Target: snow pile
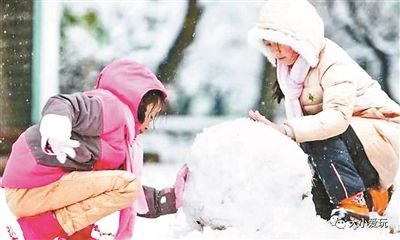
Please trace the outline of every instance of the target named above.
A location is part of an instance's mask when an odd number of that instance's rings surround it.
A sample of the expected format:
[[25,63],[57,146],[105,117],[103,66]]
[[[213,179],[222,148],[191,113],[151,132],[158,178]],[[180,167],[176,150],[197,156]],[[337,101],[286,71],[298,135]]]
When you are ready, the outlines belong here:
[[[9,237],[11,233],[12,236],[19,235],[17,236],[22,236],[20,229],[15,217],[13,215],[9,210],[7,206],[6,201],[4,190],[3,188],[0,188],[0,239],[4,240],[11,239],[10,237]],[[0,183],[1,181],[1,176],[0,178]]]
[[400,193],[399,189],[400,185],[400,172],[398,172],[396,179],[396,187],[394,192],[389,203],[389,205],[386,211],[386,215],[389,220],[390,230],[392,232],[396,233],[400,232]]
[[238,119],[207,128],[197,136],[192,146],[187,160],[191,173],[185,188],[183,211],[187,215],[187,219],[204,226],[209,226],[214,229],[224,229],[230,227],[257,232],[267,233],[272,237],[297,237],[299,224],[304,219],[316,218],[312,203],[311,196],[305,197],[311,188],[311,173],[307,161],[307,157],[295,142],[266,125],[246,119]]

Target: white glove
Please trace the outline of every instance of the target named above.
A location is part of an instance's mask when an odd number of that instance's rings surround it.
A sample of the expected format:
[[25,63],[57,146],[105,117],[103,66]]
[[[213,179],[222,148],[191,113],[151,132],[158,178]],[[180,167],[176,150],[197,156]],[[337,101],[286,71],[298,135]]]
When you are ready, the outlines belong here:
[[75,158],[76,154],[74,148],[79,147],[79,142],[75,140],[70,139],[71,135],[72,127],[71,123],[68,117],[63,116],[54,114],[48,114],[43,117],[40,124],[41,143],[41,147],[44,153],[51,155],[56,155],[56,157],[60,163],[65,163],[67,155],[72,158]]

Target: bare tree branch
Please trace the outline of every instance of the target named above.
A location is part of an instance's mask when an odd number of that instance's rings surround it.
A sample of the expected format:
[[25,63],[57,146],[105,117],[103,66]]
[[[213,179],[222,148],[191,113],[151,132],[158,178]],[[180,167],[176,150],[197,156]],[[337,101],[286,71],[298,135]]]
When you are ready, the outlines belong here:
[[202,11],[202,7],[198,4],[197,0],[189,0],[187,11],[184,22],[183,26],[174,43],[170,49],[166,57],[160,64],[157,70],[157,76],[165,83],[170,83],[174,81],[176,74],[176,72],[184,56],[183,52],[193,41],[198,20],[201,16]]

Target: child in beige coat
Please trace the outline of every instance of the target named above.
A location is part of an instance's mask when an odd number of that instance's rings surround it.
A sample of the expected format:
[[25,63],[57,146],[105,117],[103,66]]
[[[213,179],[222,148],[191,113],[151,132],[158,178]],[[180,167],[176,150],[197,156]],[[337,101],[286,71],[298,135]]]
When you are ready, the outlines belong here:
[[383,92],[378,82],[374,80],[340,47],[332,41],[324,37],[324,24],[314,7],[305,0],[286,0],[272,1],[267,2],[261,11],[256,26],[248,33],[249,43],[259,49],[277,69],[277,78],[274,95],[279,103],[284,98],[287,120],[284,124],[276,124],[267,119],[257,111],[250,111],[250,117],[273,127],[298,143],[309,156],[309,162],[314,174],[312,192],[317,214],[328,220],[334,215],[342,219],[368,219],[369,211],[375,211],[382,215],[390,199],[391,191],[399,166],[400,106]]

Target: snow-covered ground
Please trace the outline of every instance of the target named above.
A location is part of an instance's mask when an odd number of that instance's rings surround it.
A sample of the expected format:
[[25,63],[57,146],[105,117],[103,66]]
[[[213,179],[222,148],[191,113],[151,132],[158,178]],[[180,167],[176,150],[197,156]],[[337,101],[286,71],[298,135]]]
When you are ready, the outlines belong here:
[[[241,231],[236,228],[229,228],[225,230],[213,230],[209,227],[205,228],[201,231],[192,229],[186,221],[186,217],[181,209],[176,215],[169,215],[154,219],[137,218],[134,239],[150,240],[157,239],[161,239],[166,240],[170,239],[195,240],[239,239],[243,240],[256,239],[270,239],[274,237],[255,234],[251,235],[245,231]],[[321,220],[317,219],[299,219],[299,223],[301,222],[304,228],[303,234],[298,236],[299,239],[322,239],[326,238],[335,239],[399,239],[399,234],[389,234],[387,229],[377,228],[352,230],[352,229],[343,230],[333,227]],[[180,168],[180,164],[169,164],[155,165],[151,164],[144,167],[144,183],[148,185],[155,186],[161,188],[166,186],[166,183],[173,184],[175,174]],[[0,188],[0,240],[9,240],[6,226],[11,226],[18,235],[22,236],[14,217],[9,212],[4,199],[4,192]],[[99,226],[102,232],[115,232],[117,228],[118,216],[114,214],[99,222]],[[283,228],[282,232],[292,230]],[[104,240],[113,239],[108,237],[103,237]]]
[[[234,228],[229,228],[225,230],[213,230],[207,226],[201,231],[194,229],[187,223],[185,215],[181,209],[176,215],[169,215],[154,219],[137,218],[134,239],[150,240],[157,239],[161,239],[165,240],[172,239],[190,240],[205,239],[209,240],[230,239],[241,239],[245,240],[252,239],[270,239],[274,237],[255,234],[251,235],[247,232]],[[399,234],[388,234],[389,230],[384,228],[376,228],[352,230],[352,229],[343,230],[329,225],[323,221],[316,218],[314,219],[299,219],[299,224],[303,225],[303,232],[298,238],[308,239],[312,238],[317,239],[329,238],[334,239],[399,239]],[[144,178],[143,182],[148,185],[162,188],[169,184],[172,185],[175,178],[175,173],[180,169],[180,164],[167,164],[155,165],[151,164],[144,167]],[[15,219],[8,210],[4,197],[4,191],[0,188],[0,239],[5,240],[9,239],[6,226],[11,226],[21,239],[23,239]],[[99,222],[99,226],[102,232],[115,232],[117,228],[118,216],[114,214]],[[282,232],[292,230],[289,228],[283,228]],[[103,237],[103,239],[113,239],[108,237]]]

